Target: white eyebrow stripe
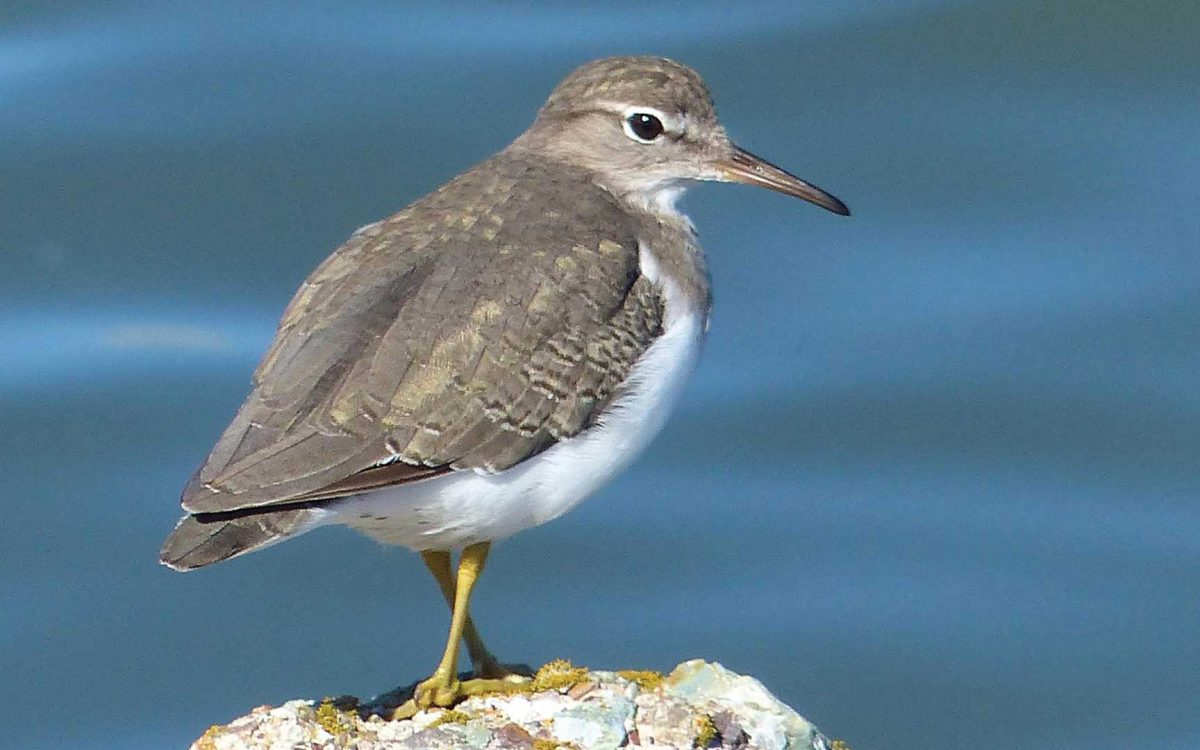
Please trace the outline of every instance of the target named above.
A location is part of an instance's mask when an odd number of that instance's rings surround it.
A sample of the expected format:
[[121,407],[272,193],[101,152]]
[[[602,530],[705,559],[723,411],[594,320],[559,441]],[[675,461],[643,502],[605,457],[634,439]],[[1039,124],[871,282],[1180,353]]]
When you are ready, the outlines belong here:
[[670,132],[677,133],[683,132],[685,123],[680,117],[670,115],[654,107],[639,105],[634,105],[621,109],[623,119],[628,120],[633,114],[648,114],[657,117],[663,124],[665,129]]
[[659,118],[663,124],[666,131],[679,134],[685,132],[689,123],[686,117],[671,115],[655,107],[646,105],[628,105],[612,101],[597,102],[597,108],[619,114],[625,122],[633,114],[642,113],[649,114]]

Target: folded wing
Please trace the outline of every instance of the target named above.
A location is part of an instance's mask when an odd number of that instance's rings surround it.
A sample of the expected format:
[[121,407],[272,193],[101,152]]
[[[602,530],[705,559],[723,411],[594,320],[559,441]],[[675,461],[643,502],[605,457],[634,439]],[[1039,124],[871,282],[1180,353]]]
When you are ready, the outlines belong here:
[[[511,188],[531,175],[497,157],[388,220],[358,231],[308,278],[286,310],[273,343],[256,372],[252,392],[184,492],[182,504],[189,513],[211,513],[324,499],[421,479],[454,470],[502,471],[587,428],[613,399],[629,370],[662,331],[662,299],[638,269],[637,230],[612,199],[581,176],[560,172],[553,175],[558,189],[548,194]],[[562,214],[583,204],[592,212],[564,224]],[[579,191],[595,192],[581,201]]]

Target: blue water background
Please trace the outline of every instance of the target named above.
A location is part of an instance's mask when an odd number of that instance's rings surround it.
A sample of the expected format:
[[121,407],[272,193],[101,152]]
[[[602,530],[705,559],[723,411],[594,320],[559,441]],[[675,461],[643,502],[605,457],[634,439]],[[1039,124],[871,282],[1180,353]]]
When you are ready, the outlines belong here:
[[60,3],[0,8],[0,703],[0,735],[13,747],[181,749],[208,725],[290,697],[376,693],[429,671],[443,643],[447,614],[417,558],[337,529],[184,577],[155,565],[157,548],[177,517],[177,492],[238,406],[279,312],[304,275],[354,228],[388,214],[498,149],[523,129],[551,86],[578,62],[610,53],[653,52],[681,58],[706,76],[728,129],[742,144],[841,196],[856,212],[849,221],[750,187],[700,186],[685,199],[710,254],[717,306],[705,356],[676,416],[642,461],[573,514],[498,546],[474,605],[483,630],[501,657],[539,663],[558,656],[599,667],[664,667],[700,655],[754,675],[828,732],[860,750],[924,747],[1191,750],[1200,746],[1200,145],[1200,6],[1192,2],[814,2],[585,5],[442,5],[303,3]]

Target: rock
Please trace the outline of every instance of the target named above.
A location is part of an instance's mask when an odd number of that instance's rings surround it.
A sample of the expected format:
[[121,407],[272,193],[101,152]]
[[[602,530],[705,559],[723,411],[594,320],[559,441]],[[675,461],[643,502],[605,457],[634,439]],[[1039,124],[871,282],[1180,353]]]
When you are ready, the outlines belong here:
[[363,704],[350,697],[320,701],[293,700],[276,707],[263,706],[226,725],[212,727],[191,745],[192,750],[343,750],[454,749],[501,750],[604,750],[622,747],[759,749],[764,750],[839,750],[845,743],[828,741],[814,726],[776,698],[756,679],[734,673],[717,664],[695,659],[679,665],[668,677],[654,672],[615,672],[582,670],[562,661],[544,666],[531,683],[517,692],[470,697],[452,709],[431,709],[397,722],[385,718],[412,690],[397,690]]

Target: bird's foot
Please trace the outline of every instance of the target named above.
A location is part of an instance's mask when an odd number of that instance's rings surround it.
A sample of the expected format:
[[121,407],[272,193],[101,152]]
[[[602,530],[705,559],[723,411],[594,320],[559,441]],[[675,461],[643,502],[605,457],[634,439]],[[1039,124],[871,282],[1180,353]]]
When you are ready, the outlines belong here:
[[465,681],[462,685],[462,693],[464,697],[483,695],[490,695],[514,693],[527,691],[531,682],[531,678],[513,674],[500,678],[475,678]]
[[504,665],[494,661],[490,664],[482,664],[471,679],[459,680],[456,676],[435,674],[415,687],[413,697],[396,707],[390,716],[394,720],[410,719],[419,712],[433,707],[448,708],[471,696],[517,692],[527,689],[531,679],[532,670],[524,665]]
[[429,678],[417,684],[414,690],[413,697],[396,708],[391,718],[396,719],[411,718],[419,711],[434,707],[449,708],[463,699],[466,695],[463,688],[463,684],[452,671],[439,669]]

